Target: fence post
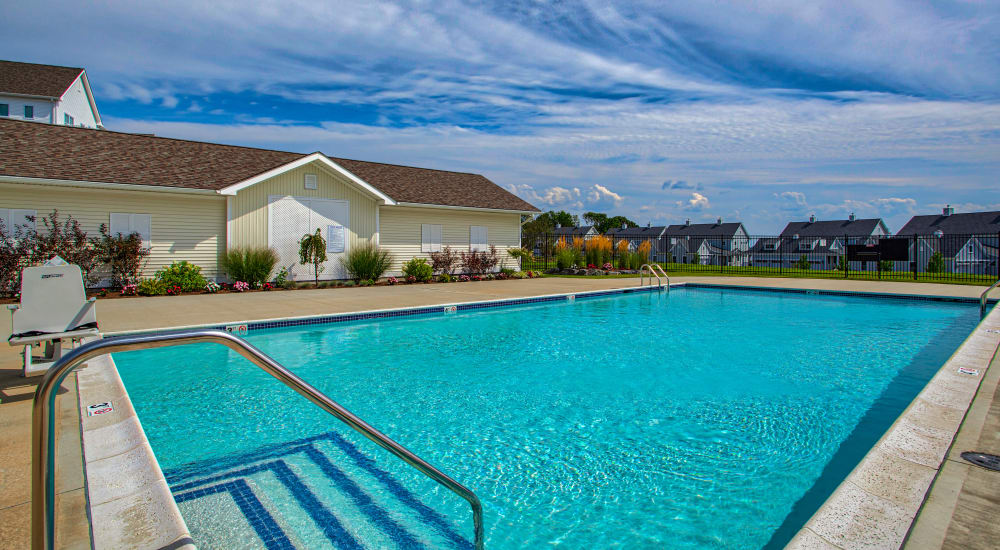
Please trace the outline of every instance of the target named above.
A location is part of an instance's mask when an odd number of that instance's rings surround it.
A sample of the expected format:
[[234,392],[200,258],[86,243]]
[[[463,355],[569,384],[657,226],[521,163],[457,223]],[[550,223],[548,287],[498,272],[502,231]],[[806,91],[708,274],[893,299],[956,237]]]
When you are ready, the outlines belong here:
[[844,277],[845,279],[849,278],[849,267],[848,244],[848,238],[846,234],[844,236],[844,260],[845,258],[844,267]]
[[915,233],[912,237],[912,246],[913,252],[912,267],[913,277],[914,281],[918,280],[918,255],[919,251],[918,244],[919,242],[918,237]]

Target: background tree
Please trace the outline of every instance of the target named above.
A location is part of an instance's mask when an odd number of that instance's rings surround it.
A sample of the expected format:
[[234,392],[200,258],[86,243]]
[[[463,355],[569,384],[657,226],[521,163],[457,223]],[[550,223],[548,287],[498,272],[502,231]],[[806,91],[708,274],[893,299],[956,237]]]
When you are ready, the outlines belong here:
[[314,273],[314,285],[318,288],[318,275],[323,269],[322,263],[327,260],[326,247],[326,240],[322,237],[321,229],[318,228],[314,234],[305,234],[300,241],[300,264],[305,265],[312,265]]
[[945,265],[943,256],[940,251],[935,251],[931,256],[928,261],[926,271],[929,273],[943,273],[945,270]]
[[801,255],[798,261],[796,262],[795,267],[801,270],[810,270],[811,265],[806,255]]
[[583,214],[583,219],[588,223],[594,226],[599,233],[604,234],[613,228],[621,227],[623,224],[627,227],[638,227],[638,224],[624,216],[618,216],[610,217],[606,214],[597,212],[587,212]]

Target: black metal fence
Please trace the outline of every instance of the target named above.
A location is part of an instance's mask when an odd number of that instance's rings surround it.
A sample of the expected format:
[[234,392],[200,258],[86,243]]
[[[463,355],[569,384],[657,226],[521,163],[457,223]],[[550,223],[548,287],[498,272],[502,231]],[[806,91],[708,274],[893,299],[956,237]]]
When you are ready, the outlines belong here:
[[[1000,278],[1000,234],[876,236],[824,235],[761,236],[665,235],[659,237],[615,235],[571,239],[550,234],[526,234],[522,235],[522,246],[533,254],[522,262],[522,269],[544,271],[565,267],[570,260],[577,268],[593,267],[599,269],[605,266],[592,264],[594,258],[605,259],[616,270],[633,271],[637,257],[646,263],[660,263],[668,272],[699,274],[755,275],[830,278],[956,282],[989,284]],[[587,250],[599,248],[605,253],[586,254]],[[578,254],[559,253],[568,249],[577,250]]]

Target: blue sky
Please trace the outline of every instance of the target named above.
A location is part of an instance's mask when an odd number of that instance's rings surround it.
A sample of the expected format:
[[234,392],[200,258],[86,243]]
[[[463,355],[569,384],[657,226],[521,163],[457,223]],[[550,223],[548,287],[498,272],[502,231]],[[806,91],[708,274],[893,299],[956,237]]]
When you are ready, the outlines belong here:
[[207,3],[183,1],[142,6],[131,2],[74,3],[39,1],[7,5],[0,25],[5,59],[86,67],[108,129],[273,148],[480,173],[544,209],[601,210],[655,224],[724,219],[744,221],[752,233],[776,232],[790,219],[882,215],[895,231],[913,214],[936,212],[947,202],[964,211],[1000,208],[1000,2],[834,1],[676,2],[500,1]]

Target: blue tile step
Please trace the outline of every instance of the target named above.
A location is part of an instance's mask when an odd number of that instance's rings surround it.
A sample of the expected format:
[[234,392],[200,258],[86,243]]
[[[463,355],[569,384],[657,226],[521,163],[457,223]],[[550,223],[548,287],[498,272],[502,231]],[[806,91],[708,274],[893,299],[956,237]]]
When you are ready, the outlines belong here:
[[181,466],[165,472],[166,479],[198,548],[257,548],[271,550],[299,548],[374,549],[473,548],[468,539],[460,534],[461,527],[424,502],[352,443],[336,432],[328,433],[261,448],[240,455]]

